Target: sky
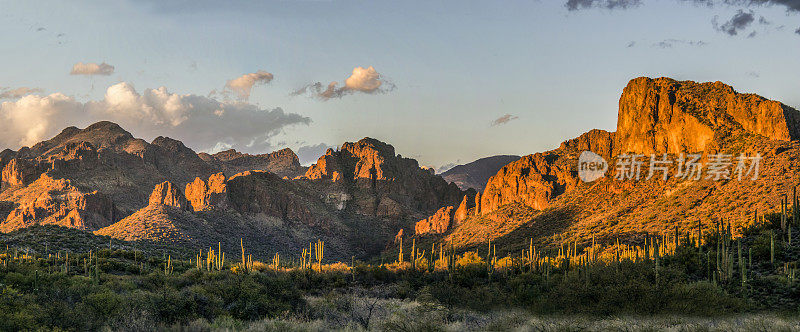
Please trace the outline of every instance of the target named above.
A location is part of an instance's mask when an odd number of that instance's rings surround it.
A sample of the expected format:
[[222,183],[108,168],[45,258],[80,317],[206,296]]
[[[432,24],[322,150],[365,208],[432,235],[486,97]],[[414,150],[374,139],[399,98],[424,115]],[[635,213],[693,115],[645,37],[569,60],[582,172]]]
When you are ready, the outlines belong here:
[[186,1],[182,0],[38,1],[0,0],[0,147],[14,150],[54,136],[67,126],[83,127],[100,120],[113,120],[138,137],[148,140],[167,135],[198,151],[213,152],[231,148],[250,153],[264,153],[290,146],[307,165],[328,149],[369,136],[394,145],[396,152],[442,171],[448,167],[499,154],[524,155],[556,148],[561,142],[594,128],[615,131],[618,99],[628,80],[641,76],[725,82],[740,92],[753,92],[800,109],[800,0],[729,0],[369,1]]

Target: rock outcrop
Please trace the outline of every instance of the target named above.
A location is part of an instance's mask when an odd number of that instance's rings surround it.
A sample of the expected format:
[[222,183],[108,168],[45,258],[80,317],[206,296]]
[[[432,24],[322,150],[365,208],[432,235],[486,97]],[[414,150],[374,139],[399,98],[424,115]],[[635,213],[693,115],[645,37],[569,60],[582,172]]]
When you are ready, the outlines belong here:
[[72,185],[69,180],[52,178],[44,175],[23,189],[10,194],[4,193],[1,199],[16,202],[16,207],[11,211],[0,225],[0,231],[7,232],[37,224],[51,224],[87,230],[92,230],[107,226],[114,222],[117,214],[114,204],[109,197],[96,191],[84,192]]
[[168,181],[165,181],[155,187],[149,199],[149,205],[164,205],[186,210],[190,209],[191,207],[187,199],[173,183]]
[[575,151],[579,152],[584,151],[591,151],[606,158],[610,158],[613,152],[614,146],[614,139],[615,133],[597,129],[593,129],[575,138],[562,142],[560,149],[566,151]]
[[454,215],[454,220],[457,224],[458,223],[465,220],[469,217],[469,208],[470,208],[468,200],[468,195],[465,195],[455,212]]
[[630,81],[624,89],[619,102],[619,111],[614,148],[615,154],[627,152],[648,154],[653,153],[673,153],[706,151],[712,149],[725,137],[737,133],[749,133],[761,135],[770,139],[788,141],[800,138],[800,114],[795,110],[779,102],[766,99],[757,95],[737,93],[732,87],[719,82],[696,83],[691,81],[678,81],[668,78],[654,78],[640,77]]
[[35,165],[32,164],[23,159],[11,159],[2,170],[2,183],[0,183],[0,191],[15,187],[19,187],[27,185],[33,182],[40,174]]
[[358,214],[388,218],[397,218],[410,213],[421,211],[429,213],[442,206],[457,204],[464,194],[455,184],[449,184],[440,177],[420,167],[416,160],[396,155],[393,146],[371,138],[365,138],[357,142],[345,142],[339,151],[329,150],[313,165],[306,172],[302,179],[311,180],[317,183],[328,183],[330,192],[339,192],[346,191],[350,198],[348,205]]
[[490,213],[503,205],[513,203],[520,203],[541,210],[549,206],[551,200],[576,186],[578,182],[577,174],[572,168],[555,162],[560,156],[552,153],[537,153],[522,158],[505,166],[494,176],[489,179],[486,188],[481,197],[480,210],[482,214]]
[[450,227],[453,220],[453,206],[447,206],[440,209],[433,215],[416,223],[415,228],[415,234],[421,235],[424,234],[440,234],[446,232]]
[[199,211],[208,210],[216,207],[223,209],[228,207],[228,201],[226,179],[224,173],[218,173],[210,176],[207,182],[198,177],[192,182],[187,184],[185,190],[186,197],[194,211]]
[[480,215],[481,213],[481,192],[477,192],[479,193],[476,193],[474,203],[475,201],[475,207],[474,212],[475,210],[475,215]]

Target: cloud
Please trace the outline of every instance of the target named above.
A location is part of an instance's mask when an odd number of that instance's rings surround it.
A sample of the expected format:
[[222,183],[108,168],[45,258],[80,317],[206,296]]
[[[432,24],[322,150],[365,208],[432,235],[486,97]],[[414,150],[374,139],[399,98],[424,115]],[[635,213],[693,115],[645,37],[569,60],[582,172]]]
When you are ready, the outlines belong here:
[[506,124],[511,121],[518,119],[518,116],[514,116],[510,114],[506,114],[492,121],[491,126],[496,126]]
[[[691,3],[697,5],[704,5],[708,7],[712,7],[720,5],[740,7],[763,6],[769,6],[773,5],[786,7],[786,11],[800,11],[800,1],[796,0],[676,0],[676,2],[683,3]],[[642,0],[566,0],[565,7],[570,11],[595,8],[614,9],[627,9],[642,5]]]
[[690,40],[672,39],[666,39],[652,45],[655,47],[664,48],[671,48],[676,45],[683,45],[697,47],[702,47],[708,44],[708,43],[699,40],[697,41]]
[[383,93],[393,90],[395,86],[384,78],[371,66],[367,68],[359,67],[354,68],[351,74],[345,81],[344,86],[339,87],[339,82],[332,82],[325,86],[320,82],[312,83],[295,90],[290,94],[294,96],[308,94],[322,100],[328,100],[334,98],[340,98],[346,95],[358,92],[370,94]]
[[746,28],[755,21],[755,17],[753,11],[746,12],[740,9],[731,19],[721,25],[718,24],[716,15],[712,21],[712,22],[715,29],[719,31],[727,34],[730,36],[734,36]]
[[305,145],[298,148],[296,152],[298,156],[301,165],[309,165],[317,161],[320,157],[326,153],[327,149],[331,148],[335,149],[337,147],[328,145],[324,143],[320,143],[315,145]]
[[611,10],[618,9],[626,9],[637,6],[641,5],[642,1],[640,0],[568,0],[565,5],[569,11],[573,11],[582,9],[595,8],[602,8]]
[[70,73],[70,75],[101,75],[106,76],[110,75],[115,71],[115,67],[104,62],[100,64],[94,63],[85,63],[79,62],[74,64]]
[[0,87],[0,99],[17,99],[21,97],[29,94],[41,92],[42,90],[38,88],[19,87],[14,89],[10,88],[4,88]]
[[237,78],[227,81],[225,87],[237,94],[240,100],[248,100],[253,87],[258,84],[266,84],[272,81],[274,77],[271,73],[261,70],[254,73],[245,74]]
[[[742,9],[767,6],[775,6],[784,7],[787,13],[793,13],[800,12],[800,0],[674,0],[680,4],[689,3],[696,5],[703,5],[707,7],[714,7],[719,5],[729,7],[740,8],[731,20],[719,25],[715,16],[712,20],[715,29],[733,36],[738,34],[754,21],[754,13],[750,10],[746,12]],[[598,8],[602,8],[610,10],[625,9],[636,7],[642,4],[643,0],[566,0],[565,7],[570,11]],[[764,25],[772,24],[766,18],[760,17],[758,23]],[[754,37],[756,34],[750,33],[748,37]],[[800,28],[798,28],[797,33],[800,34]],[[779,26],[776,30],[780,30]]]
[[800,27],[798,27],[796,31],[795,29],[795,33],[799,35],[800,35]]
[[217,146],[225,146],[247,152],[263,152],[272,149],[270,139],[281,132],[288,126],[311,123],[311,119],[294,113],[288,113],[279,108],[263,109],[251,104],[240,102],[221,102],[204,96],[171,93],[164,87],[137,92],[131,84],[122,82],[108,88],[103,99],[84,103],[60,93],[55,93],[47,96],[27,95],[16,101],[10,101],[0,104],[0,120],[7,124],[8,129],[0,133],[0,146],[15,148],[32,145],[42,140],[50,138],[68,126],[84,126],[100,120],[109,120],[117,123],[138,137],[149,139],[159,136],[168,136],[180,140],[199,151],[209,150]]

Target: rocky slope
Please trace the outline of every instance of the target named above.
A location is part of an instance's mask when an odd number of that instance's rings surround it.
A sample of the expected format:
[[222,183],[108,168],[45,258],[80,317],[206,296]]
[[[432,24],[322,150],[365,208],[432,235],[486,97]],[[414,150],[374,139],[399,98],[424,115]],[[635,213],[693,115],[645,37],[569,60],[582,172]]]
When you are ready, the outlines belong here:
[[521,156],[509,155],[499,155],[479,159],[467,164],[456,166],[439,175],[448,182],[453,182],[463,190],[471,188],[479,191],[483,191],[488,180],[491,176],[495,174],[504,166],[513,161],[518,160]]

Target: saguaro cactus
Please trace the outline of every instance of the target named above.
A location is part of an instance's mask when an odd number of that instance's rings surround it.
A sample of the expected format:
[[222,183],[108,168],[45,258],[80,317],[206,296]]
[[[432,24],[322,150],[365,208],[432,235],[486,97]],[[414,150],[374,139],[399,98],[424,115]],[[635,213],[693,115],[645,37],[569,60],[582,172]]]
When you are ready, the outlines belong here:
[[324,241],[318,240],[316,244],[315,245],[315,254],[319,271],[322,271],[322,262],[324,255]]

